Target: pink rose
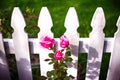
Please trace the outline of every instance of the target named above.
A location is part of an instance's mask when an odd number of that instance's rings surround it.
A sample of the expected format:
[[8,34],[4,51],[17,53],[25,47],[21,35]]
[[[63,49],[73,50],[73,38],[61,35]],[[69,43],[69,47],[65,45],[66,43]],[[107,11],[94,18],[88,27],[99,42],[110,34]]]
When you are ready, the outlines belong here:
[[55,40],[54,39],[47,36],[43,37],[42,36],[40,43],[41,46],[48,49],[52,48],[55,43]]
[[65,56],[64,52],[63,54],[61,50],[57,50],[54,54],[54,58],[57,60],[60,60],[64,58]]
[[69,41],[66,36],[65,37],[64,35],[60,37],[60,47],[65,48],[69,46]]

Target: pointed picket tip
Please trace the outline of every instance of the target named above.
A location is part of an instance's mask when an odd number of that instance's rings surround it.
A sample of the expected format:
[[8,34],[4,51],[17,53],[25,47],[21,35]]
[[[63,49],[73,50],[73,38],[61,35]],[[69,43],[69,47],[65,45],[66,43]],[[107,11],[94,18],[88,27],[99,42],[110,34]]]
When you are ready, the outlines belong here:
[[70,7],[67,13],[65,20],[64,26],[67,27],[76,27],[76,29],[79,25],[79,21],[78,18],[76,11],[74,7]]
[[38,22],[38,27],[45,28],[49,28],[47,27],[51,28],[53,25],[51,16],[47,8],[48,7],[42,7],[42,8],[39,15]]
[[[24,18],[19,8],[20,7],[15,7],[12,13],[11,22],[11,26],[15,29],[19,29],[20,28],[24,29],[24,28],[26,25]],[[16,28],[17,27],[19,28]]]
[[117,27],[120,27],[120,15],[119,17],[116,24]]
[[102,8],[103,7],[98,7],[95,12],[92,19],[91,24],[92,27],[97,28],[102,28],[103,29],[105,25],[105,19],[104,12]]

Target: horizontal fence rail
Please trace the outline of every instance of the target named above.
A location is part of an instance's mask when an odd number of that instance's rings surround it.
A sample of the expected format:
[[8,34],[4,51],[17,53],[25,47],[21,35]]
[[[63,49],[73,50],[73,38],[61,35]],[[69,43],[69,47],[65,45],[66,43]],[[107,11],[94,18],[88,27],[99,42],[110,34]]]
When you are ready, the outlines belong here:
[[[79,49],[78,53],[80,54],[83,53],[87,53],[88,55],[89,42],[89,38],[79,38],[79,45],[80,43],[79,47],[78,51]],[[28,42],[29,42],[30,53],[32,54],[40,52],[39,51],[39,47],[40,47],[37,42],[39,40],[36,38],[29,38]],[[13,41],[14,40],[5,38],[3,39],[5,46],[4,45],[6,53],[12,54],[16,52],[15,51]],[[115,39],[112,38],[105,38],[104,41],[104,47],[103,52],[106,53],[111,53],[111,49],[113,44],[113,40]],[[58,41],[58,38],[55,38],[56,41]]]
[[[66,29],[66,32],[63,34],[67,36],[70,42],[70,50],[72,55],[73,61],[73,63],[69,63],[70,66],[68,70],[68,73],[74,75],[75,77],[76,78],[71,80],[77,80],[78,74],[77,74],[79,70],[78,69],[78,54],[87,53],[88,55],[87,60],[85,80],[99,80],[100,71],[102,60],[103,53],[110,53],[111,55],[110,62],[108,70],[108,72],[106,80],[120,80],[120,67],[119,69],[120,64],[120,60],[119,55],[120,55],[119,50],[120,52],[120,17],[119,17],[116,25],[118,28],[117,32],[115,33],[114,37],[106,38],[104,33],[103,30],[105,26],[105,17],[103,9],[100,7],[97,8],[93,16],[91,23],[92,30],[89,36],[89,38],[82,38],[78,36],[81,34],[78,34],[77,30],[80,25],[78,19],[77,13],[74,7],[70,7],[66,16],[64,25]],[[2,33],[0,33],[0,79],[3,80],[10,80],[9,68],[6,59],[6,54],[15,54],[17,68],[19,80],[32,80],[32,72],[31,65],[30,54],[37,54],[41,57],[39,57],[40,65],[40,74],[44,76],[46,76],[46,72],[52,69],[52,65],[48,65],[48,63],[44,61],[48,56],[48,53],[51,51],[41,48],[39,44],[39,40],[42,36],[46,36],[54,37],[54,33],[52,33],[51,29],[53,25],[53,23],[52,18],[48,9],[46,8],[48,7],[42,7],[38,19],[38,26],[40,29],[40,31],[37,38],[28,38],[28,36],[24,29],[26,25],[24,18],[19,8],[17,7],[15,7],[12,14],[11,21],[11,26],[14,30],[13,34],[12,35],[12,39],[3,38],[2,35]],[[57,38],[54,39],[58,42],[59,42],[59,39]],[[59,46],[56,46],[56,48],[59,48]]]

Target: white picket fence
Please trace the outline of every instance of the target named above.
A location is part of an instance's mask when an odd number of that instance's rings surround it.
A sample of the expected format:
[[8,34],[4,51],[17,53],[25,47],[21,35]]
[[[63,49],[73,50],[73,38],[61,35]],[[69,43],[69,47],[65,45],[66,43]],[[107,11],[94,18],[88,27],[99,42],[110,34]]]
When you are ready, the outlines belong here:
[[[80,27],[77,14],[76,15],[76,11],[74,7],[70,7],[66,16],[65,22],[64,25],[66,29],[66,32],[64,33],[68,38],[70,40],[70,44],[72,56],[74,60],[73,59],[73,63],[70,63],[70,66],[68,72],[76,77],[74,80],[77,80],[77,70],[78,54],[81,53],[88,53],[87,66],[86,71],[86,75],[85,80],[99,80],[99,76],[100,72],[101,62],[103,54],[103,52],[111,52],[111,55],[109,67],[108,71],[107,78],[106,80],[120,80],[120,59],[119,55],[120,47],[120,16],[119,18],[116,25],[117,25],[118,29],[114,36],[114,38],[105,38],[105,36],[103,32],[103,28],[105,27],[105,18],[103,10],[101,7],[98,7],[95,12],[91,21],[92,31],[89,38],[80,38],[78,32],[77,33],[77,28]],[[42,7],[42,9],[41,9],[38,21],[38,27],[40,28],[40,32],[38,34],[38,38],[28,38],[27,34],[24,30],[26,24],[22,14],[19,8],[17,7],[15,7],[12,14],[11,21],[11,26],[14,30],[13,34],[12,35],[12,39],[4,39],[2,36],[2,34],[0,34],[0,80],[10,80],[10,73],[9,75],[8,65],[6,61],[6,53],[5,51],[10,54],[15,54],[18,72],[19,78],[19,80],[32,80],[32,76],[30,58],[30,53],[34,54],[37,53],[40,55],[40,61],[41,75],[46,75],[46,71],[52,69],[52,66],[48,65],[48,63],[44,61],[50,51],[45,49],[41,48],[39,44],[39,40],[41,36],[45,36],[47,35],[52,37],[55,35],[51,32],[51,28],[53,25],[52,20],[49,12],[47,8],[48,7]],[[58,41],[57,37],[56,40]],[[29,41],[30,45],[28,43]],[[6,47],[6,48],[4,47],[5,45]]]

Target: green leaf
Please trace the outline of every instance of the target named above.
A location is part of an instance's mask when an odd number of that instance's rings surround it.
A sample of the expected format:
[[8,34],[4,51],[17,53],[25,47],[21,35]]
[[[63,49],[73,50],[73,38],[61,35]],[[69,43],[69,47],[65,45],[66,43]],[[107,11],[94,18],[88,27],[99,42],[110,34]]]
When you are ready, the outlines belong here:
[[66,76],[64,80],[70,80],[70,77],[68,76]]
[[51,71],[48,71],[47,74],[48,77],[51,77],[52,75]]
[[53,79],[49,77],[48,80],[53,80]]
[[53,61],[52,61],[47,64],[51,64],[50,65],[54,63]]
[[52,61],[52,62],[56,63],[56,60],[55,59],[51,59]]
[[43,61],[50,61],[52,59],[46,59]]
[[66,54],[66,56],[71,56],[71,52],[69,51],[67,51]]
[[63,62],[60,66],[60,69],[66,69],[67,67],[68,66],[64,63]]
[[70,57],[68,57],[64,60],[67,62],[72,62],[74,60]]
[[57,77],[58,79],[58,72],[55,70],[51,70],[52,76],[53,74],[53,79],[51,80],[55,79],[54,80],[56,80]]
[[54,54],[53,53],[49,53],[49,55],[47,55],[51,58],[54,58]]
[[52,75],[53,74],[57,74],[57,71],[55,70],[51,70]]
[[60,66],[60,70],[62,70],[62,72],[65,68],[65,66]]

